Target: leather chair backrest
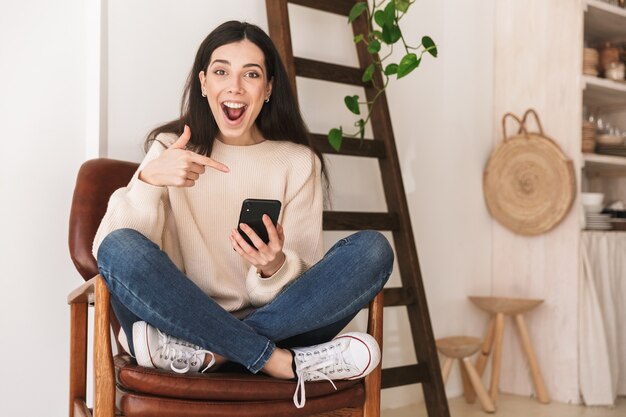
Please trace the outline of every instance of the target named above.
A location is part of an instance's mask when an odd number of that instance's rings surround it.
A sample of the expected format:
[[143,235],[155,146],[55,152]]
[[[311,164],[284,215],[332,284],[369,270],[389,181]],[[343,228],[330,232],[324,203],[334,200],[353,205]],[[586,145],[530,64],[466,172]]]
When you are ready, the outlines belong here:
[[117,189],[127,185],[138,167],[138,164],[129,162],[103,158],[98,158],[83,163],[78,173],[72,201],[69,223],[69,246],[71,258],[78,271],[86,281],[98,274],[97,263],[92,254],[92,246],[94,238],[102,218],[105,214],[110,196]]

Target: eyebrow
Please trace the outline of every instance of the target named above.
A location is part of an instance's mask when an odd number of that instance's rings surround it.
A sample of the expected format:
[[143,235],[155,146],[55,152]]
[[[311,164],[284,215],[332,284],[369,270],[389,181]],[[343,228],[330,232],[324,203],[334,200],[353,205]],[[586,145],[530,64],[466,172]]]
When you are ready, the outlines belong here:
[[[230,66],[231,65],[230,61],[221,59],[216,59],[212,61],[209,66],[211,66],[216,63],[220,63],[225,64]],[[242,66],[245,68],[252,67],[258,67],[262,72],[263,70],[263,69],[259,64],[253,63],[249,63]]]

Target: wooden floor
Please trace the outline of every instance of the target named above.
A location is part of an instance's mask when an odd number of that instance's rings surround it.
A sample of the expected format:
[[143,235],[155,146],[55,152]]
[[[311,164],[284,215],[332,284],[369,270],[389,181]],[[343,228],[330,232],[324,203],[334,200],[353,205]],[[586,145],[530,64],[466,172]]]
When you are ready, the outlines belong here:
[[[626,417],[626,397],[619,398],[615,408],[601,407],[588,407],[554,403],[543,405],[530,398],[504,394],[500,394],[498,408],[495,414],[488,414],[483,412],[478,402],[474,404],[466,404],[462,397],[449,399],[451,417],[486,417],[490,416],[499,417],[619,417]],[[382,411],[382,417],[427,417],[425,407],[421,406],[408,407],[392,410],[386,410]]]

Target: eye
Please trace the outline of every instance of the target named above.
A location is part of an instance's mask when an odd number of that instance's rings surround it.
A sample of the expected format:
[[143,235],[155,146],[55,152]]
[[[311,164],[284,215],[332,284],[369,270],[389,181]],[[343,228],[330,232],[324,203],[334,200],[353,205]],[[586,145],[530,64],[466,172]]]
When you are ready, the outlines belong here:
[[224,75],[227,73],[222,69],[218,69],[214,71],[214,74],[219,75]]
[[260,76],[260,74],[258,72],[252,71],[247,73],[246,72],[245,76],[251,78],[259,78]]

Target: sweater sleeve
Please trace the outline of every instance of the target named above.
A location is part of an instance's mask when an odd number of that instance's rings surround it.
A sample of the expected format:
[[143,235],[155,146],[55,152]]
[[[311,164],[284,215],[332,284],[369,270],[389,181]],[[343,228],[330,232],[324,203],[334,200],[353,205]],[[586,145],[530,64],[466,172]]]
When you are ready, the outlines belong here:
[[321,165],[317,156],[311,153],[311,158],[302,171],[308,173],[298,185],[297,190],[293,195],[290,200],[284,203],[282,221],[285,237],[283,249],[286,259],[280,269],[271,276],[266,278],[261,277],[254,266],[249,269],[246,280],[246,286],[252,305],[258,307],[266,304],[270,301],[288,284],[321,259],[323,254],[323,234],[322,227],[323,205],[323,195],[321,181]]
[[167,187],[155,186],[149,184],[138,179],[139,172],[150,162],[155,159],[166,149],[164,143],[159,140],[155,140],[128,185],[117,190],[110,197],[107,209],[94,238],[92,252],[96,260],[99,247],[106,236],[113,231],[124,228],[128,228],[136,230],[161,247],[165,216],[164,212],[167,196]]

